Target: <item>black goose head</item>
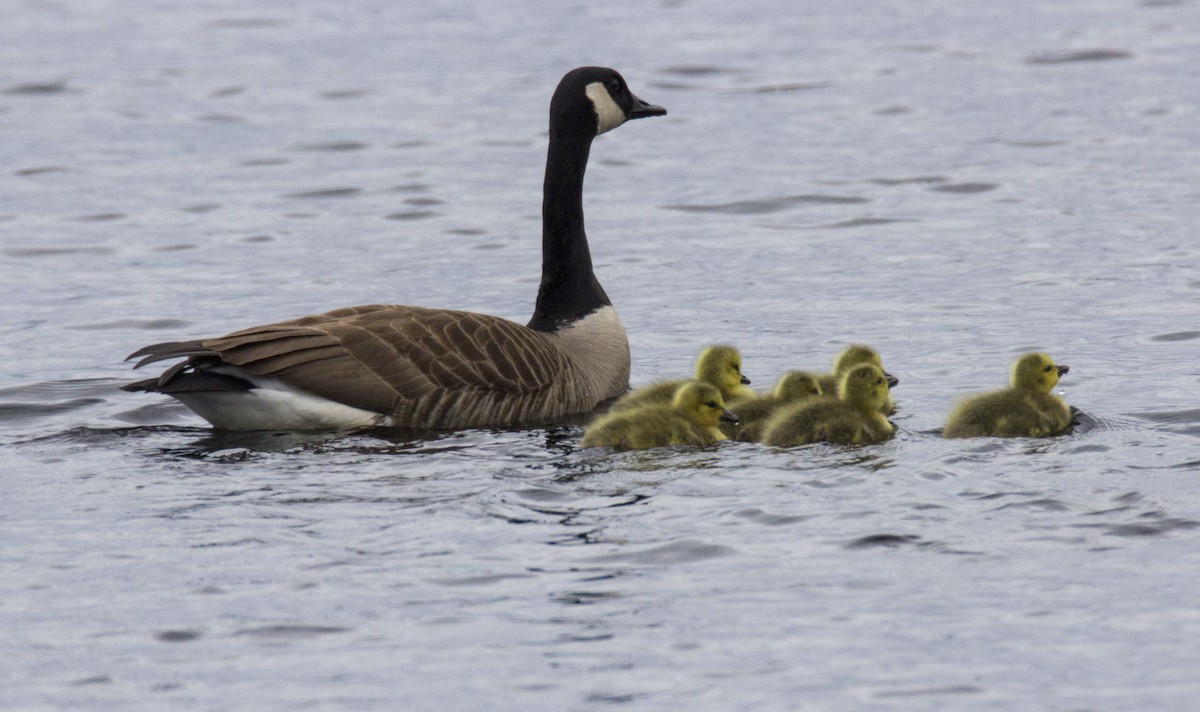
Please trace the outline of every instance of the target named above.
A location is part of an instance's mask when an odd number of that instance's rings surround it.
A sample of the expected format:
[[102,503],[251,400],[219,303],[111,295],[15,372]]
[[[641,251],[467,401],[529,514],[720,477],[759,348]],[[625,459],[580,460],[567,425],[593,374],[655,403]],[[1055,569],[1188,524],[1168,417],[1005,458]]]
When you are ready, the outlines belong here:
[[550,109],[550,130],[552,138],[563,132],[591,138],[614,128],[631,119],[665,115],[667,109],[646,102],[632,93],[619,73],[612,69],[603,67],[580,67],[569,72],[562,78],[552,98]]

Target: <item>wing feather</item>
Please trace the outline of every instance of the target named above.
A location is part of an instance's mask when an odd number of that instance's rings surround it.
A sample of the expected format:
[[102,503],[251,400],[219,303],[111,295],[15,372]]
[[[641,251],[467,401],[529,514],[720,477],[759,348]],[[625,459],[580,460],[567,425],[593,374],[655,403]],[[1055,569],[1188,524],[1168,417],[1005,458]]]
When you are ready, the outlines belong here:
[[395,412],[403,401],[415,401],[438,392],[496,391],[512,396],[531,395],[554,387],[556,377],[573,368],[569,358],[538,332],[506,319],[473,313],[402,306],[355,307],[244,330],[225,336],[200,342],[207,352],[256,376],[279,378],[298,388],[347,405],[383,413]]
[[[592,409],[603,396],[566,351],[546,335],[505,319],[476,313],[391,305],[367,305],[240,330],[218,338],[153,345],[135,352],[139,366],[170,358],[186,359],[163,373],[154,385],[142,381],[130,388],[171,393],[175,381],[218,372],[221,365],[235,365],[249,377],[276,378],[293,387],[351,407],[391,416],[395,424],[440,428],[535,423]],[[219,390],[225,381],[216,378],[205,385]],[[224,376],[241,389],[252,385]]]

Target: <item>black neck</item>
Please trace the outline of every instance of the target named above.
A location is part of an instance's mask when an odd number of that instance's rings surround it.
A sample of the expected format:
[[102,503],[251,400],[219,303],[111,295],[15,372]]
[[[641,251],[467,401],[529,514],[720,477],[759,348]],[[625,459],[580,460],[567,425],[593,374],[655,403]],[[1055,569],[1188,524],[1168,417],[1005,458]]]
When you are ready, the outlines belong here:
[[585,232],[582,201],[583,183],[592,137],[581,133],[555,132],[552,127],[547,158],[543,200],[543,258],[542,273],[535,310],[528,326],[538,331],[555,331],[611,303],[595,276]]

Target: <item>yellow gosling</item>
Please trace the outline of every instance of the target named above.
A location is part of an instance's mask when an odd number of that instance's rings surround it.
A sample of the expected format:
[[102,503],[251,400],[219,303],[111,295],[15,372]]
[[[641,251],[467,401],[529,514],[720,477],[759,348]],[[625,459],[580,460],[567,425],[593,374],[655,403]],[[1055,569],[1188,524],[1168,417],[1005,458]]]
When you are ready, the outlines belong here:
[[819,423],[815,430],[814,441],[819,442],[828,442],[840,444],[863,444],[866,438],[866,433],[870,432],[861,419],[849,415],[839,416],[835,415]]
[[[832,372],[821,375],[820,381],[824,394],[835,394],[839,383],[843,376],[851,369],[860,364],[872,364],[882,370],[888,382],[889,388],[896,386],[899,382],[897,378],[884,370],[880,356],[872,347],[861,344],[852,344],[844,349],[835,359]],[[885,415],[889,415],[895,412],[895,406],[889,391],[888,399],[880,411]]]
[[786,446],[807,444],[824,441],[841,444],[878,443],[894,436],[894,428],[881,412],[888,399],[889,391],[888,380],[881,368],[872,364],[860,364],[846,372],[838,387],[838,397],[826,395],[780,410],[768,422],[764,428],[762,442],[769,445]]
[[727,439],[719,427],[722,422],[736,423],[738,418],[725,409],[720,390],[708,383],[693,380],[679,387],[670,404],[649,404],[617,411],[610,411],[585,428],[582,447],[610,447],[620,450],[642,449],[673,445],[711,445],[718,441]]
[[[747,387],[751,381],[742,374],[742,359],[740,353],[735,347],[727,345],[713,345],[702,350],[695,362],[694,380],[702,381],[716,386],[725,401],[756,396],[755,392]],[[619,398],[609,410],[620,410],[650,404],[669,404],[681,385],[688,383],[687,378],[659,381],[637,389]]]
[[1069,366],[1055,364],[1051,357],[1043,353],[1029,353],[1020,357],[1012,366],[1009,388],[970,396],[962,400],[951,410],[942,433],[944,438],[991,437],[1045,437],[1060,434],[1071,426],[1070,408],[1061,398],[1051,393],[1061,376],[1068,372]]
[[778,379],[771,393],[737,400],[729,404],[730,409],[734,411],[741,424],[737,426],[726,426],[722,429],[734,439],[745,442],[758,442],[763,434],[765,425],[773,414],[782,408],[821,396],[822,392],[818,375],[807,371],[792,370],[785,373]]

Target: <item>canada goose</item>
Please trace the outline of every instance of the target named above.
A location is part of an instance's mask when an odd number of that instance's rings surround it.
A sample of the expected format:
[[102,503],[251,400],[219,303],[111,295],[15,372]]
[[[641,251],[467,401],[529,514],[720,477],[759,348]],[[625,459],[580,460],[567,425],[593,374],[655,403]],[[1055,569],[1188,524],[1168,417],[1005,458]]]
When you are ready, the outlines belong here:
[[[747,387],[752,382],[742,372],[742,360],[739,350],[732,346],[720,344],[705,347],[696,358],[694,369],[694,380],[710,383],[719,389],[725,401],[757,396],[755,392]],[[666,404],[670,402],[681,385],[688,383],[687,378],[655,382],[637,389],[623,396],[613,403],[612,409],[619,410],[650,404]]]
[[765,424],[762,442],[769,445],[785,446],[806,444],[823,441],[845,444],[881,442],[894,436],[894,428],[880,412],[887,399],[888,380],[881,368],[869,363],[853,367],[843,376],[838,388],[839,397],[823,396],[782,409]]
[[756,442],[761,439],[766,423],[778,409],[823,395],[817,375],[806,371],[793,370],[784,373],[778,380],[770,393],[742,399],[729,403],[729,408],[734,411],[740,421],[740,425],[726,430],[734,439],[745,442]]
[[671,445],[710,445],[726,438],[719,426],[721,422],[737,423],[737,418],[725,408],[720,392],[714,385],[700,381],[690,381],[680,386],[669,404],[647,403],[640,406],[606,413],[586,428],[581,447],[612,447],[618,449],[641,449]]
[[124,390],[157,392],[173,396],[218,428],[230,430],[314,430],[380,426],[444,429],[543,423],[586,411],[627,389],[630,359],[627,336],[593,269],[584,227],[582,189],[592,139],[630,119],[664,115],[666,110],[635,97],[616,70],[584,66],[568,72],[559,83],[550,104],[549,142],[543,191],[542,274],[534,313],[527,326],[485,314],[397,305],[359,306],[238,331],[222,337],[151,345],[133,353],[136,368],[165,359],[185,358],[156,378],[127,384]]
[[[824,393],[829,394],[835,394],[842,376],[852,368],[860,364],[867,363],[872,364],[883,370],[882,360],[877,352],[869,346],[861,344],[852,344],[844,349],[835,359],[832,373],[822,374],[820,382]],[[886,415],[891,414],[896,410],[889,391],[888,397],[880,412]],[[884,374],[890,388],[896,386],[899,382],[896,377],[884,370]]]
[[962,400],[951,410],[942,434],[945,438],[988,437],[1044,437],[1062,433],[1070,426],[1072,418],[1069,406],[1059,397],[1050,393],[1061,377],[1069,371],[1069,366],[1055,364],[1049,355],[1034,352],[1026,354],[1017,359],[1011,369],[1009,388],[970,396]]

